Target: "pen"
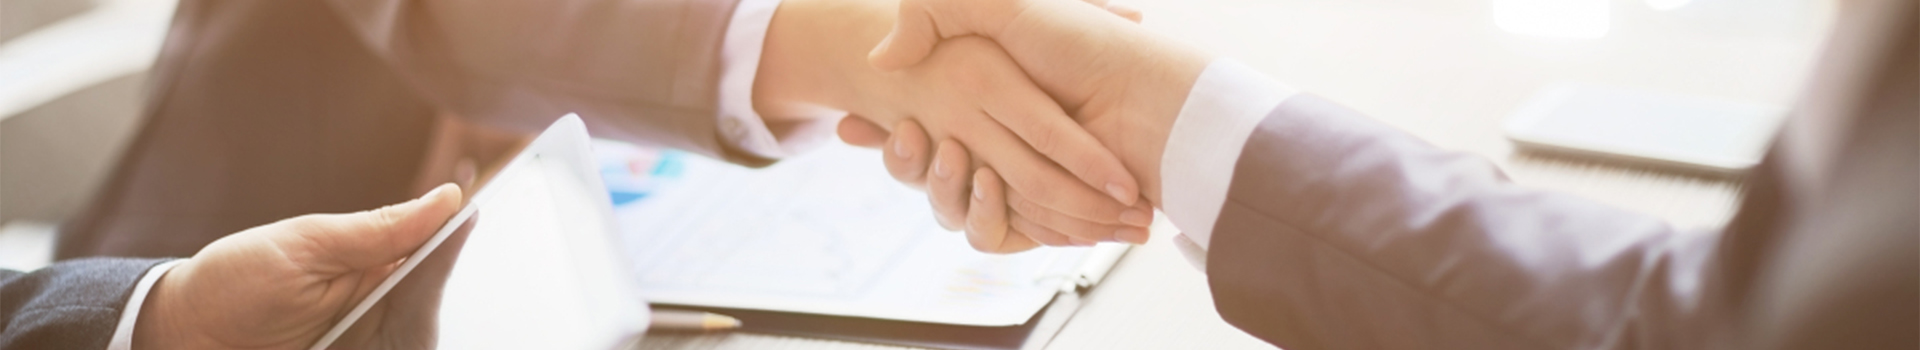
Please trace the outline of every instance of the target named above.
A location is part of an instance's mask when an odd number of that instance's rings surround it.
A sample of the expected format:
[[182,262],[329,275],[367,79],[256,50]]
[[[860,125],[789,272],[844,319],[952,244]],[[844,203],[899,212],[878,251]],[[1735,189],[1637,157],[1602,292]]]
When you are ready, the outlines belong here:
[[742,324],[738,319],[729,316],[706,312],[670,310],[661,310],[655,309],[651,315],[650,330],[665,331],[712,331],[729,330],[739,328]]

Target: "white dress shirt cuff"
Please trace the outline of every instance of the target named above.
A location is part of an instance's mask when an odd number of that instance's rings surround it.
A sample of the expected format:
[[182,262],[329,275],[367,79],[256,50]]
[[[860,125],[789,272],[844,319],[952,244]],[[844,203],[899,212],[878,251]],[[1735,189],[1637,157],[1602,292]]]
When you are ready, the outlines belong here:
[[135,324],[146,299],[155,283],[172,268],[186,260],[182,259],[158,264],[149,269],[137,283],[122,311],[121,316],[110,339],[107,350],[130,350]]
[[742,0],[738,4],[730,20],[721,49],[722,68],[719,89],[718,124],[722,139],[737,149],[764,158],[784,158],[815,145],[832,134],[833,122],[819,121],[789,128],[782,137],[777,137],[754,108],[752,92],[766,37],[772,18],[780,4],[780,0]]
[[1174,225],[1182,231],[1182,236],[1176,237],[1181,249],[1196,266],[1204,266],[1204,258],[1214,226],[1226,199],[1237,161],[1248,138],[1261,121],[1274,109],[1298,91],[1273,81],[1258,71],[1230,59],[1219,59],[1209,64],[1194,84],[1170,131],[1162,158],[1162,209]]

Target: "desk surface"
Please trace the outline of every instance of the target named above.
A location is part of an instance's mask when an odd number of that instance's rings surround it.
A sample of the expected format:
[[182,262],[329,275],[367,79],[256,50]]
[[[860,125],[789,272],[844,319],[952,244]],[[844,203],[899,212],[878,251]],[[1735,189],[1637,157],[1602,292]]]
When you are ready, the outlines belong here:
[[[1667,219],[1680,228],[1721,226],[1731,215],[1738,197],[1738,183],[1516,155],[1500,133],[1500,121],[1541,87],[1559,81],[1575,81],[1789,106],[1811,67],[1835,5],[1826,0],[1713,1],[1651,0],[1527,0],[1536,2],[1606,1],[1611,16],[1606,36],[1598,39],[1548,39],[1510,34],[1494,24],[1494,6],[1523,0],[1389,0],[1365,1],[1278,0],[1128,0],[1146,12],[1146,26],[1241,61],[1295,87],[1343,103],[1443,147],[1483,155],[1497,164],[1519,184],[1571,193]],[[1160,227],[1151,242],[1127,255],[1049,347],[1055,349],[1269,349],[1274,348],[1229,326],[1214,313],[1203,274],[1188,265],[1170,243],[1171,227]],[[650,335],[640,347],[647,349],[892,349],[896,347],[752,334]],[[1686,4],[1664,12],[1653,7]]]

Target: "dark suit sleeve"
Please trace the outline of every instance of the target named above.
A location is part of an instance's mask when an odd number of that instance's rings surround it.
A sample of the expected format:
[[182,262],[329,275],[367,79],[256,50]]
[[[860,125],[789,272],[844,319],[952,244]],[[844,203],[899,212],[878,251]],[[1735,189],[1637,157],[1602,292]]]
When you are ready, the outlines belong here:
[[1209,245],[1206,267],[1217,309],[1229,323],[1286,349],[1427,349],[1712,348],[1725,310],[1710,276],[1719,232],[1682,233],[1658,219],[1566,195],[1511,184],[1493,165],[1476,156],[1441,149],[1317,96],[1299,95],[1277,106],[1256,128],[1245,145]]
[[0,269],[0,349],[105,349],[135,285],[148,269],[168,259],[134,259],[97,258],[67,261],[26,273]]

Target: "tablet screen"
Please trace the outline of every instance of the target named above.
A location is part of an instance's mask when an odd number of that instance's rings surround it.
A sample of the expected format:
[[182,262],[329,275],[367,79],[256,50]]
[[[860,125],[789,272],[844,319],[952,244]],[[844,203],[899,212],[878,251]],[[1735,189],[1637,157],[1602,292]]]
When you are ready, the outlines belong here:
[[579,223],[593,219],[578,202],[563,206],[562,202],[597,201],[579,194],[580,185],[569,183],[570,177],[551,173],[563,167],[547,165],[536,156],[535,161],[513,173],[504,173],[488,186],[499,186],[496,193],[478,208],[477,219],[447,282],[440,313],[442,335],[438,348],[445,349],[509,348],[514,349],[606,349],[618,344],[604,344],[621,335],[615,324],[597,322],[611,315],[595,314],[612,305],[595,305],[591,302],[613,292],[593,289],[605,285],[594,278],[592,269],[583,267],[575,250],[608,248],[568,239],[567,232],[598,231]]
[[[432,251],[379,302],[393,304],[372,309],[346,331],[334,348],[347,347],[354,335],[380,328],[376,333],[411,332],[425,338],[403,342],[410,348],[467,349],[612,349],[634,341],[645,329],[646,305],[621,284],[627,277],[613,261],[607,241],[606,192],[588,184],[566,163],[534,154],[518,159],[487,184],[469,203],[477,210]],[[445,280],[436,297],[433,283]]]

